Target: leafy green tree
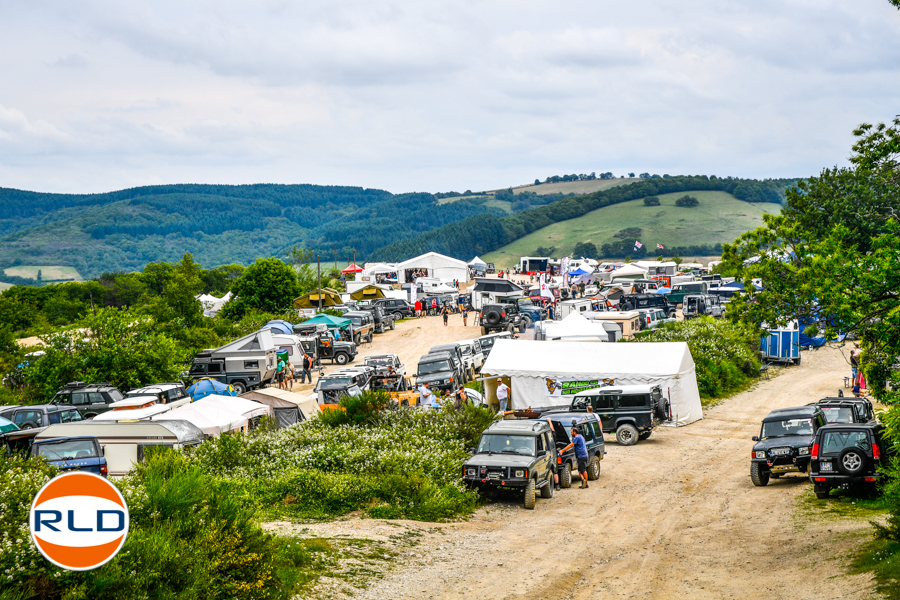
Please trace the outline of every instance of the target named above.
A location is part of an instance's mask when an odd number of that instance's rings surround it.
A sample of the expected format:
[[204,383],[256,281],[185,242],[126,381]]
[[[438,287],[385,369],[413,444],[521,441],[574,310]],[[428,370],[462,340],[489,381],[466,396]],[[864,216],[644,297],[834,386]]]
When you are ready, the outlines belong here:
[[598,258],[599,256],[598,250],[595,244],[591,242],[577,242],[572,253],[573,257],[593,258]]
[[645,206],[660,206],[660,199],[656,196],[649,196],[644,198],[643,202]]
[[250,265],[232,285],[232,292],[236,296],[223,307],[223,316],[232,320],[237,320],[249,310],[254,309],[266,312],[280,312],[291,307],[294,299],[301,293],[297,275],[291,267],[277,258],[261,258]]
[[681,207],[695,207],[699,205],[697,198],[689,195],[684,195],[676,200],[675,205]]

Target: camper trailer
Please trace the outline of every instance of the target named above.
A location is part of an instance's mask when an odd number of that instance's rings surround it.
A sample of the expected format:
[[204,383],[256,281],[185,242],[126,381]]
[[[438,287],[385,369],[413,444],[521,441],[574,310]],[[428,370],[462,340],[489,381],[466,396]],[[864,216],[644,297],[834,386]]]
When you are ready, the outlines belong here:
[[605,311],[606,307],[604,301],[592,298],[582,298],[578,299],[566,300],[558,302],[555,317],[557,319],[563,319],[573,312],[584,313]]
[[474,310],[480,311],[483,306],[489,304],[499,304],[501,298],[516,297],[523,297],[525,294],[523,287],[507,279],[493,278],[475,278],[475,285],[471,290],[471,304]]
[[145,448],[149,446],[162,446],[172,448],[181,448],[197,445],[204,441],[205,437],[201,430],[191,423],[181,420],[163,420],[120,423],[85,421],[53,425],[46,428],[35,437],[35,442],[48,439],[91,436],[98,438],[106,459],[109,477],[126,475],[132,470],[132,465],[143,460]]
[[616,311],[594,312],[580,313],[586,318],[593,321],[603,321],[616,323],[622,332],[622,338],[627,339],[632,339],[641,330],[640,321],[640,313],[634,309],[630,311]]
[[262,329],[216,349],[207,349],[197,354],[193,361],[190,371],[190,377],[194,380],[208,377],[233,386],[239,394],[270,382],[273,378],[277,368],[276,349],[270,329]]

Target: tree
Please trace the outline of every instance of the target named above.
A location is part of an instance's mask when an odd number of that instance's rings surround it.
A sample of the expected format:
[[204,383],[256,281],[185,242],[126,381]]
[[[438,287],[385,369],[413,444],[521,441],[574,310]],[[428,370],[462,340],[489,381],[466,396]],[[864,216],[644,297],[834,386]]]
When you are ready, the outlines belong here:
[[536,178],[534,181],[534,185],[539,185],[541,184],[540,180]]
[[590,242],[579,242],[575,244],[572,254],[575,257],[590,258],[594,259],[599,257],[598,249],[594,243]]
[[632,172],[629,172],[628,175],[629,178],[634,178],[635,176],[636,175]]
[[699,201],[695,197],[688,195],[684,195],[676,200],[675,205],[681,207],[695,207],[699,205]]
[[645,206],[660,206],[660,199],[656,196],[647,196],[643,201]]
[[546,247],[540,246],[533,251],[535,252],[534,256],[539,257],[547,257],[552,256],[556,249],[555,247]]
[[237,320],[250,308],[272,313],[284,311],[292,306],[293,301],[300,293],[296,274],[292,268],[277,258],[261,258],[250,265],[232,285],[232,292],[236,296],[223,307],[222,313],[225,318]]

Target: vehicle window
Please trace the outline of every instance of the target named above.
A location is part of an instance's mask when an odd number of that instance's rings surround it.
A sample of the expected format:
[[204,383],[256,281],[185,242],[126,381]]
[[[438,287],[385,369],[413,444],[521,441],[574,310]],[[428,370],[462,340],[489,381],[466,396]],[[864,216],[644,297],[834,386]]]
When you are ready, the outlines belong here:
[[289,356],[293,356],[293,346],[291,345],[286,345],[284,346],[280,346],[279,349],[280,350],[286,351]]
[[436,373],[444,371],[453,370],[453,368],[448,361],[438,361],[438,362],[418,364],[418,373],[419,375]]
[[823,440],[821,452],[824,454],[837,454],[849,447],[858,447],[868,452],[870,448],[868,436],[865,431],[837,431],[835,432],[828,432],[823,436]]
[[106,401],[109,403],[115,402],[123,399],[123,395],[116,389],[113,389],[106,392],[105,391]]
[[71,395],[69,394],[62,394],[57,396],[56,395],[55,401],[56,403],[61,404],[67,404],[71,403]]
[[60,423],[60,413],[58,412],[51,412],[46,416],[48,416],[48,420],[49,424],[56,424]]
[[60,442],[41,444],[34,446],[35,455],[45,457],[49,460],[65,460],[98,457],[95,446],[92,440],[66,440]]
[[533,456],[535,455],[535,437],[520,435],[486,434],[481,437],[477,451],[479,453],[509,453]]
[[544,440],[544,436],[542,435],[536,437],[536,448],[537,452],[539,452],[545,449]]
[[59,413],[61,422],[64,423],[79,421],[82,421],[83,419],[81,415],[78,411],[74,410],[68,410],[66,411],[62,411]]
[[811,435],[813,432],[813,423],[811,418],[804,418],[802,419],[788,419],[763,423],[761,439],[798,435]]
[[192,375],[201,375],[206,373],[206,364],[196,363],[191,365],[190,374]]
[[222,366],[224,366],[220,363],[209,363],[208,366],[208,373],[212,374],[215,373],[221,373],[222,371]]
[[17,426],[28,422],[32,422],[38,425],[42,424],[41,412],[33,410],[16,411],[13,421]]
[[595,411],[601,411],[612,410],[614,406],[614,396],[606,395],[600,395],[602,396],[593,397],[593,406]]
[[826,421],[830,423],[854,423],[853,410],[851,407],[831,407],[823,406],[822,410],[825,416]]
[[598,440],[602,438],[602,434],[599,423],[595,422],[591,424],[591,426],[593,430],[594,436]]
[[579,430],[582,435],[585,439],[586,442],[590,442],[594,439],[592,430],[589,425],[583,425],[579,426]]
[[646,395],[624,395],[618,398],[618,406],[621,408],[633,408],[646,407],[648,404]]
[[71,396],[73,405],[82,405],[87,403],[87,395],[84,393],[73,393]]
[[98,403],[104,403],[104,400],[102,394],[98,392],[92,392],[88,394],[89,403],[93,404]]

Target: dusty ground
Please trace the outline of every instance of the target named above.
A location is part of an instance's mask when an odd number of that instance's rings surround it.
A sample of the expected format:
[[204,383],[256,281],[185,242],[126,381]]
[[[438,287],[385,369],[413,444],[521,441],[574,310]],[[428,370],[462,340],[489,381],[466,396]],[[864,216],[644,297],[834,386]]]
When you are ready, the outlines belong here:
[[[382,579],[369,580],[368,589],[352,591],[355,598],[499,599],[504,598],[744,598],[758,595],[773,599],[870,598],[874,595],[869,576],[845,574],[850,550],[862,541],[869,526],[864,521],[836,520],[805,516],[798,506],[810,484],[799,475],[789,475],[756,489],[749,479],[749,452],[761,418],[773,408],[804,404],[835,393],[847,368],[839,351],[827,348],[803,353],[803,363],[707,411],[704,420],[683,428],[659,430],[648,440],[629,448],[610,443],[600,479],[589,488],[562,490],[552,499],[538,501],[535,511],[523,510],[514,499],[487,505],[466,522],[440,525],[350,518],[343,521],[312,525],[272,524],[276,529],[301,535],[375,539],[400,553]],[[421,352],[426,345],[451,338],[459,331],[439,329],[422,342],[400,330],[392,334],[406,341],[405,358]],[[315,594],[320,597],[344,597],[345,585],[324,581]]]

